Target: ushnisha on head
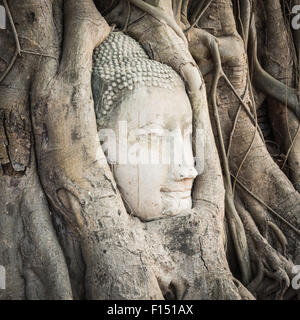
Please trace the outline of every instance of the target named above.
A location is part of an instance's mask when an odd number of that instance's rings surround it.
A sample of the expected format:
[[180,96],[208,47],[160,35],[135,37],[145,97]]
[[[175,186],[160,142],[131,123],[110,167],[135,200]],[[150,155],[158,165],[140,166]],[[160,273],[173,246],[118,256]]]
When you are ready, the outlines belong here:
[[108,161],[112,165],[115,178],[124,200],[131,213],[145,221],[176,215],[192,207],[191,192],[193,181],[197,175],[194,165],[194,161],[190,136],[192,131],[192,112],[190,103],[186,93],[184,83],[176,72],[170,67],[149,59],[142,47],[135,40],[120,32],[113,32],[94,52],[93,61],[92,84],[98,130],[109,129],[115,132],[116,142],[106,142],[107,149],[116,148],[117,152],[126,150],[126,161],[119,154],[111,159],[108,151]]

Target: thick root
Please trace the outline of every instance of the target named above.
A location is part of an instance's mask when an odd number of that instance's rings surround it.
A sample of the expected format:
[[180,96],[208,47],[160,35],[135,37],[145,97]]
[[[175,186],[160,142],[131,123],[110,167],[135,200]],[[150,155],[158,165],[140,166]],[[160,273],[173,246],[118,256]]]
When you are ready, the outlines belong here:
[[245,228],[247,234],[251,259],[254,265],[253,268],[256,274],[254,278],[248,286],[248,288],[257,298],[261,299],[274,297],[277,299],[282,299],[289,288],[290,284],[290,280],[292,277],[292,268],[293,264],[284,257],[280,252],[276,251],[260,233],[250,214],[239,200],[236,200],[236,204]]

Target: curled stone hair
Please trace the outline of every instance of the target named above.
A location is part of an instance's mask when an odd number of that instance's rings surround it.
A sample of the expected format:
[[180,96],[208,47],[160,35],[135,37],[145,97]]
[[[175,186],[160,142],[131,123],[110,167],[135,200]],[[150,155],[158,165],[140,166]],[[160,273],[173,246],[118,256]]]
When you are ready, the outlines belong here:
[[139,87],[149,87],[170,88],[183,87],[184,83],[178,74],[170,67],[150,59],[139,43],[130,37],[120,32],[112,32],[109,36],[103,43],[94,50],[93,58],[92,85],[97,123],[98,128],[103,128],[111,112],[122,100],[125,94]]

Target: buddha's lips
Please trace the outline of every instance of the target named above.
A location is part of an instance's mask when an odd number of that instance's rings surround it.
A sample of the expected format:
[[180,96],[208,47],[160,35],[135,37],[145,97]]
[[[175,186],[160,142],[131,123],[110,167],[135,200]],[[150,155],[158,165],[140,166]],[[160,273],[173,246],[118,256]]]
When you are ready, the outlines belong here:
[[188,192],[190,193],[192,189],[193,181],[192,179],[185,179],[185,181],[180,182],[182,183],[175,182],[168,184],[170,185],[161,186],[160,191],[164,193],[184,193]]

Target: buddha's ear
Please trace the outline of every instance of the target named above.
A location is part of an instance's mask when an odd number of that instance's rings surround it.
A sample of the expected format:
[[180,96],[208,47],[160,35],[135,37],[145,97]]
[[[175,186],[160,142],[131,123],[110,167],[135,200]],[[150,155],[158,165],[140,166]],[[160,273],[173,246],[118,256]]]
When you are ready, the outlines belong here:
[[94,102],[94,107],[96,115],[97,120],[99,120],[101,117],[101,112],[103,105],[103,95],[104,93],[107,89],[108,85],[103,82],[98,74],[94,72],[92,72],[92,77],[91,81],[93,98]]

